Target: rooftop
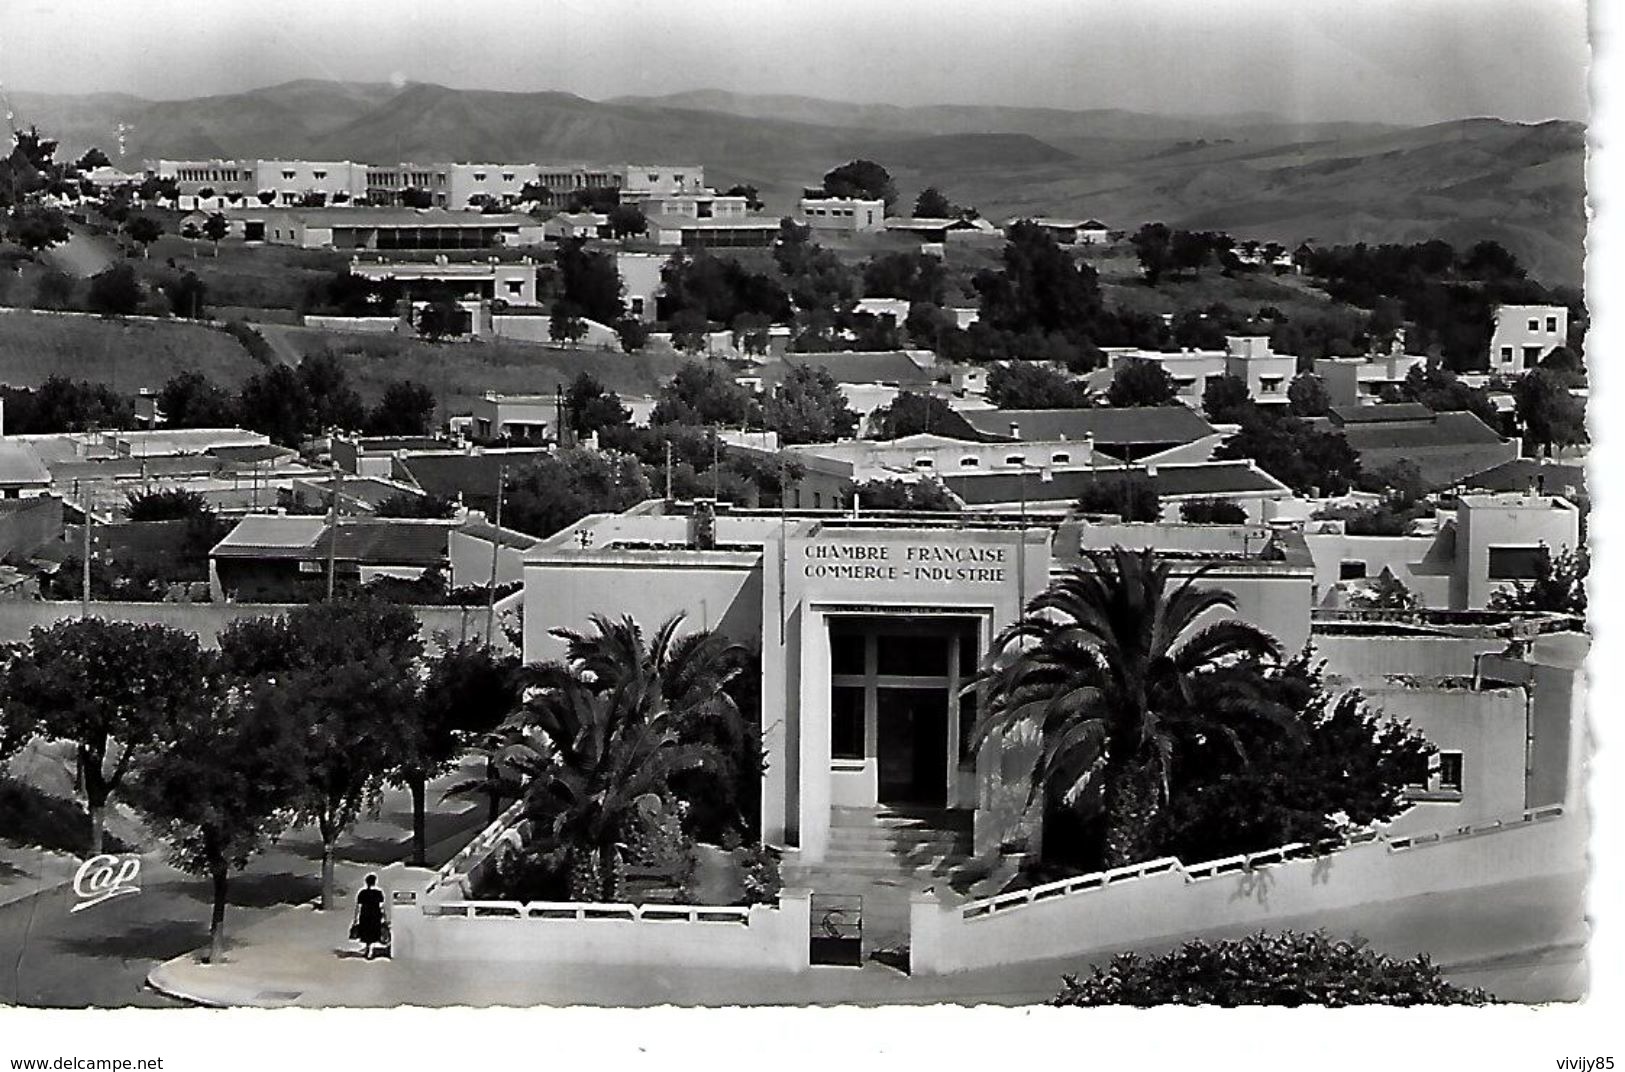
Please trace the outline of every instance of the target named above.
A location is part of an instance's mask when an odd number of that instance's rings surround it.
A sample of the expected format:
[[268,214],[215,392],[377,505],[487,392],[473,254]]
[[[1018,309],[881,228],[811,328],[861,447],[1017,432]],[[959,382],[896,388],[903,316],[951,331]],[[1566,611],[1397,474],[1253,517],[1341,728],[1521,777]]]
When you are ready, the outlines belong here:
[[1375,424],[1395,422],[1430,421],[1435,415],[1433,410],[1421,403],[1405,402],[1330,407],[1329,413],[1332,423],[1340,425]]
[[1114,466],[1110,468],[1056,470],[1048,474],[995,471],[942,475],[944,486],[968,506],[1011,503],[1023,500],[1034,503],[1077,500],[1089,488],[1102,484],[1110,486],[1126,477],[1148,479],[1160,498],[1215,497],[1248,494],[1290,494],[1287,486],[1260,470],[1249,460],[1153,466],[1151,473],[1141,466]]
[[[405,519],[341,519],[331,552],[337,560],[384,566],[433,566],[447,559],[448,533],[459,526],[456,521]],[[324,516],[252,515],[245,518],[212,549],[211,556],[220,558],[305,560],[329,554],[329,524]]]
[[258,219],[270,214],[293,217],[308,226],[325,227],[489,227],[504,228],[540,226],[539,221],[527,215],[502,213],[492,214],[436,208],[423,209],[350,206],[311,208],[292,206],[249,206],[242,208],[227,208],[223,214],[234,219]]
[[35,451],[26,445],[0,441],[0,485],[11,486],[48,484],[52,476]]
[[[936,382],[937,373],[929,364],[930,356],[928,352],[899,350],[874,352],[842,351],[823,353],[786,353],[781,361],[785,367],[803,366],[824,369],[837,383],[860,384],[894,384],[900,386],[926,386]],[[769,378],[763,369],[764,379]]]
[[[1098,447],[1191,442],[1213,433],[1213,426],[1193,410],[1183,405],[1159,407],[1099,407],[1075,409],[1011,410],[964,411],[961,415],[968,425],[982,436],[1005,441],[1028,440],[1078,440],[1093,436]],[[1017,425],[1017,432],[1012,435],[1011,424]]]

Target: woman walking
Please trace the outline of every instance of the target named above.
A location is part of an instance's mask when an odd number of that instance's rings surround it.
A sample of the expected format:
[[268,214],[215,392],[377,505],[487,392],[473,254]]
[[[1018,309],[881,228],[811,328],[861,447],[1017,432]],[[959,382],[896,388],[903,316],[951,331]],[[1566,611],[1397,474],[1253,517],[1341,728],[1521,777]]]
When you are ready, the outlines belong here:
[[357,894],[355,915],[349,937],[363,943],[366,959],[372,959],[375,945],[384,944],[384,893],[377,887],[377,876],[369,873],[365,880],[365,888]]

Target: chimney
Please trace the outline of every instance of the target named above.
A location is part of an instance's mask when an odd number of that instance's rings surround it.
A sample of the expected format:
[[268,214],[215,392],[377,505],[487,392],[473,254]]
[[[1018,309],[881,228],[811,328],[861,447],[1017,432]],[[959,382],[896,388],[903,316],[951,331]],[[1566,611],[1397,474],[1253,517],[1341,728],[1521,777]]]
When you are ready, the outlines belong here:
[[691,550],[715,550],[715,499],[701,498],[695,500],[688,521],[688,544]]
[[1008,426],[1010,435],[1013,440],[1020,440],[1020,429],[1019,422],[1011,421]]

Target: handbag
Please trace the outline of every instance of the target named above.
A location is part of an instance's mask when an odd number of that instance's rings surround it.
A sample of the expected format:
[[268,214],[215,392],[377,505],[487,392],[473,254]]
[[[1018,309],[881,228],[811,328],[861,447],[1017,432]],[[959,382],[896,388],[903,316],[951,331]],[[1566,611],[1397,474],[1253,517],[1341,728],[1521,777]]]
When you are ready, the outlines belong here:
[[387,915],[381,920],[379,944],[388,947],[391,943],[392,932],[390,921]]
[[349,940],[359,940],[360,936],[360,928],[359,921],[355,921],[349,930],[348,934]]

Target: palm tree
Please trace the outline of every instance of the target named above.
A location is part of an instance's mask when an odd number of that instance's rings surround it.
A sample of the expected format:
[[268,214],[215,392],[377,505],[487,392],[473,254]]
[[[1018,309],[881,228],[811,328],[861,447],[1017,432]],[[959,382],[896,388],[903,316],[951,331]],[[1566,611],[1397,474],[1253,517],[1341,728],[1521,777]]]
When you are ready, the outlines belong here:
[[677,639],[681,615],[664,623],[647,643],[634,620],[594,617],[595,635],[555,631],[567,644],[567,660],[528,667],[529,688],[524,704],[506,728],[511,737],[498,762],[529,776],[525,791],[547,818],[553,839],[568,851],[574,889],[583,890],[585,875],[593,875],[591,895],[608,902],[618,896],[618,853],[643,798],[666,793],[675,774],[725,767],[727,760],[720,748],[697,731],[708,722],[732,725],[739,711],[724,689],[738,671],[728,668],[736,657],[731,646],[708,633]]
[[978,743],[1024,725],[1038,728],[1042,746],[1035,761],[1031,797],[1087,806],[1101,817],[1104,867],[1114,867],[1137,861],[1146,849],[1148,825],[1166,799],[1177,742],[1216,734],[1240,750],[1239,737],[1226,722],[1235,717],[1263,718],[1291,733],[1294,723],[1286,710],[1263,699],[1246,675],[1217,672],[1240,664],[1269,665],[1280,659],[1277,640],[1250,624],[1227,618],[1202,626],[1198,621],[1211,611],[1236,608],[1230,592],[1197,585],[1207,566],[1175,585],[1169,564],[1149,550],[1137,553],[1118,548],[1085,552],[1089,566],[1074,568],[1029,603],[1022,616],[996,639],[991,657],[970,688],[986,688],[987,708],[978,731]]

